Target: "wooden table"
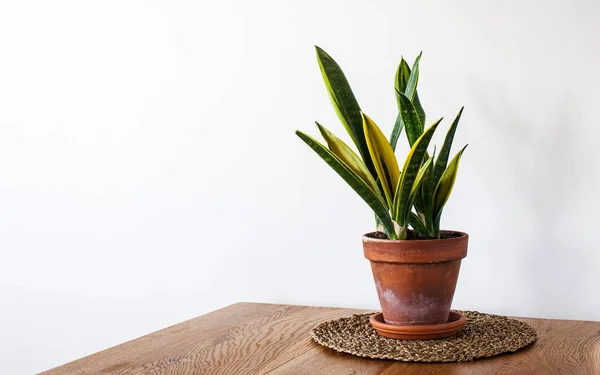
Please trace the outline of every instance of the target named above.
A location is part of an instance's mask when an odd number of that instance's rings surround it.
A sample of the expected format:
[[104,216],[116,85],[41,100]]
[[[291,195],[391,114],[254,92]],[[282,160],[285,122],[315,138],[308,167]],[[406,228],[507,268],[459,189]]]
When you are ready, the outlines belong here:
[[332,374],[578,374],[600,374],[600,322],[518,318],[532,325],[538,331],[538,340],[531,346],[516,353],[466,363],[444,364],[421,364],[359,358],[327,349],[315,344],[309,336],[310,329],[322,321],[367,311],[349,309],[249,303],[238,303],[125,343],[45,372],[44,375],[121,374]]

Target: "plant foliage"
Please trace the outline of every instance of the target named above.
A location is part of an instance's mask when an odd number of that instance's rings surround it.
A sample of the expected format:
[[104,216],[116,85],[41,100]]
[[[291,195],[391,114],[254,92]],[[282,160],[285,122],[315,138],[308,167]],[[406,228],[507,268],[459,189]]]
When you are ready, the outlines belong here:
[[[428,153],[429,145],[441,119],[426,127],[426,117],[417,92],[421,54],[415,60],[411,68],[402,57],[396,73],[394,85],[398,108],[398,112],[391,136],[388,140],[374,121],[362,111],[341,68],[330,55],[316,46],[317,58],[322,75],[334,109],[357,149],[359,154],[321,124],[317,123],[318,129],[326,143],[327,147],[301,131],[296,131],[297,135],[323,159],[369,206],[375,214],[377,221],[390,239],[407,239],[409,226],[423,238],[440,238],[440,217],[454,185],[460,160],[466,145],[449,161],[451,147],[462,112],[462,108],[450,127],[437,157]],[[400,169],[395,153],[398,139],[404,128],[410,149]]]

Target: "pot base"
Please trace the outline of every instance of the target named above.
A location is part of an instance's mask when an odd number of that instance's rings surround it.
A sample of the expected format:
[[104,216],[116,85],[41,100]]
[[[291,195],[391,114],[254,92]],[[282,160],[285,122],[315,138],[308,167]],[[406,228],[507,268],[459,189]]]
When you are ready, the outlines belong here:
[[370,325],[381,335],[392,339],[413,340],[425,340],[445,338],[453,335],[459,332],[466,322],[466,317],[458,312],[451,311],[447,323],[431,325],[393,325],[385,323],[382,313],[375,314],[370,317]]

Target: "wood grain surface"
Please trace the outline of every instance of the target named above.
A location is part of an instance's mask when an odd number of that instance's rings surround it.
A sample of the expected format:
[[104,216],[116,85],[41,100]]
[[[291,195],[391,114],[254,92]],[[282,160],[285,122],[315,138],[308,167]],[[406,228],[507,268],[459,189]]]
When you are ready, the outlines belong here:
[[516,353],[465,363],[443,364],[421,364],[367,359],[339,353],[320,346],[313,342],[309,335],[310,330],[318,323],[331,319],[367,311],[360,310],[320,307],[249,303],[238,303],[86,357],[42,373],[46,375],[125,374],[153,375],[168,374],[383,374],[566,374],[600,374],[600,322],[516,318],[532,325],[538,331],[538,340],[531,346]]

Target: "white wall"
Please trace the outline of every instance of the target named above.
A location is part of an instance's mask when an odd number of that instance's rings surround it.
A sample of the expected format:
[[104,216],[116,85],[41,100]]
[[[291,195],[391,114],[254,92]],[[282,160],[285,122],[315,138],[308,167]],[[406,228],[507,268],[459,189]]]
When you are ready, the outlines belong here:
[[[600,320],[600,256],[597,223],[600,158],[596,152],[600,90],[600,27],[595,19],[600,6],[592,1],[299,1],[229,1],[149,2],[13,1],[0,4],[0,374],[25,374],[40,371],[238,301],[252,301],[375,308],[378,304],[368,262],[362,256],[360,236],[374,227],[368,207],[294,135],[295,128],[317,133],[312,121],[318,120],[340,135],[345,135],[328,101],[315,60],[313,44],[321,45],[341,63],[364,110],[389,134],[395,115],[392,80],[401,54],[411,59],[422,49],[420,94],[430,120],[445,115],[447,126],[461,105],[467,106],[455,144],[469,143],[454,193],[443,218],[443,227],[470,232],[470,253],[463,264],[454,307],[495,313],[544,317]],[[400,154],[406,151],[404,134]]]

